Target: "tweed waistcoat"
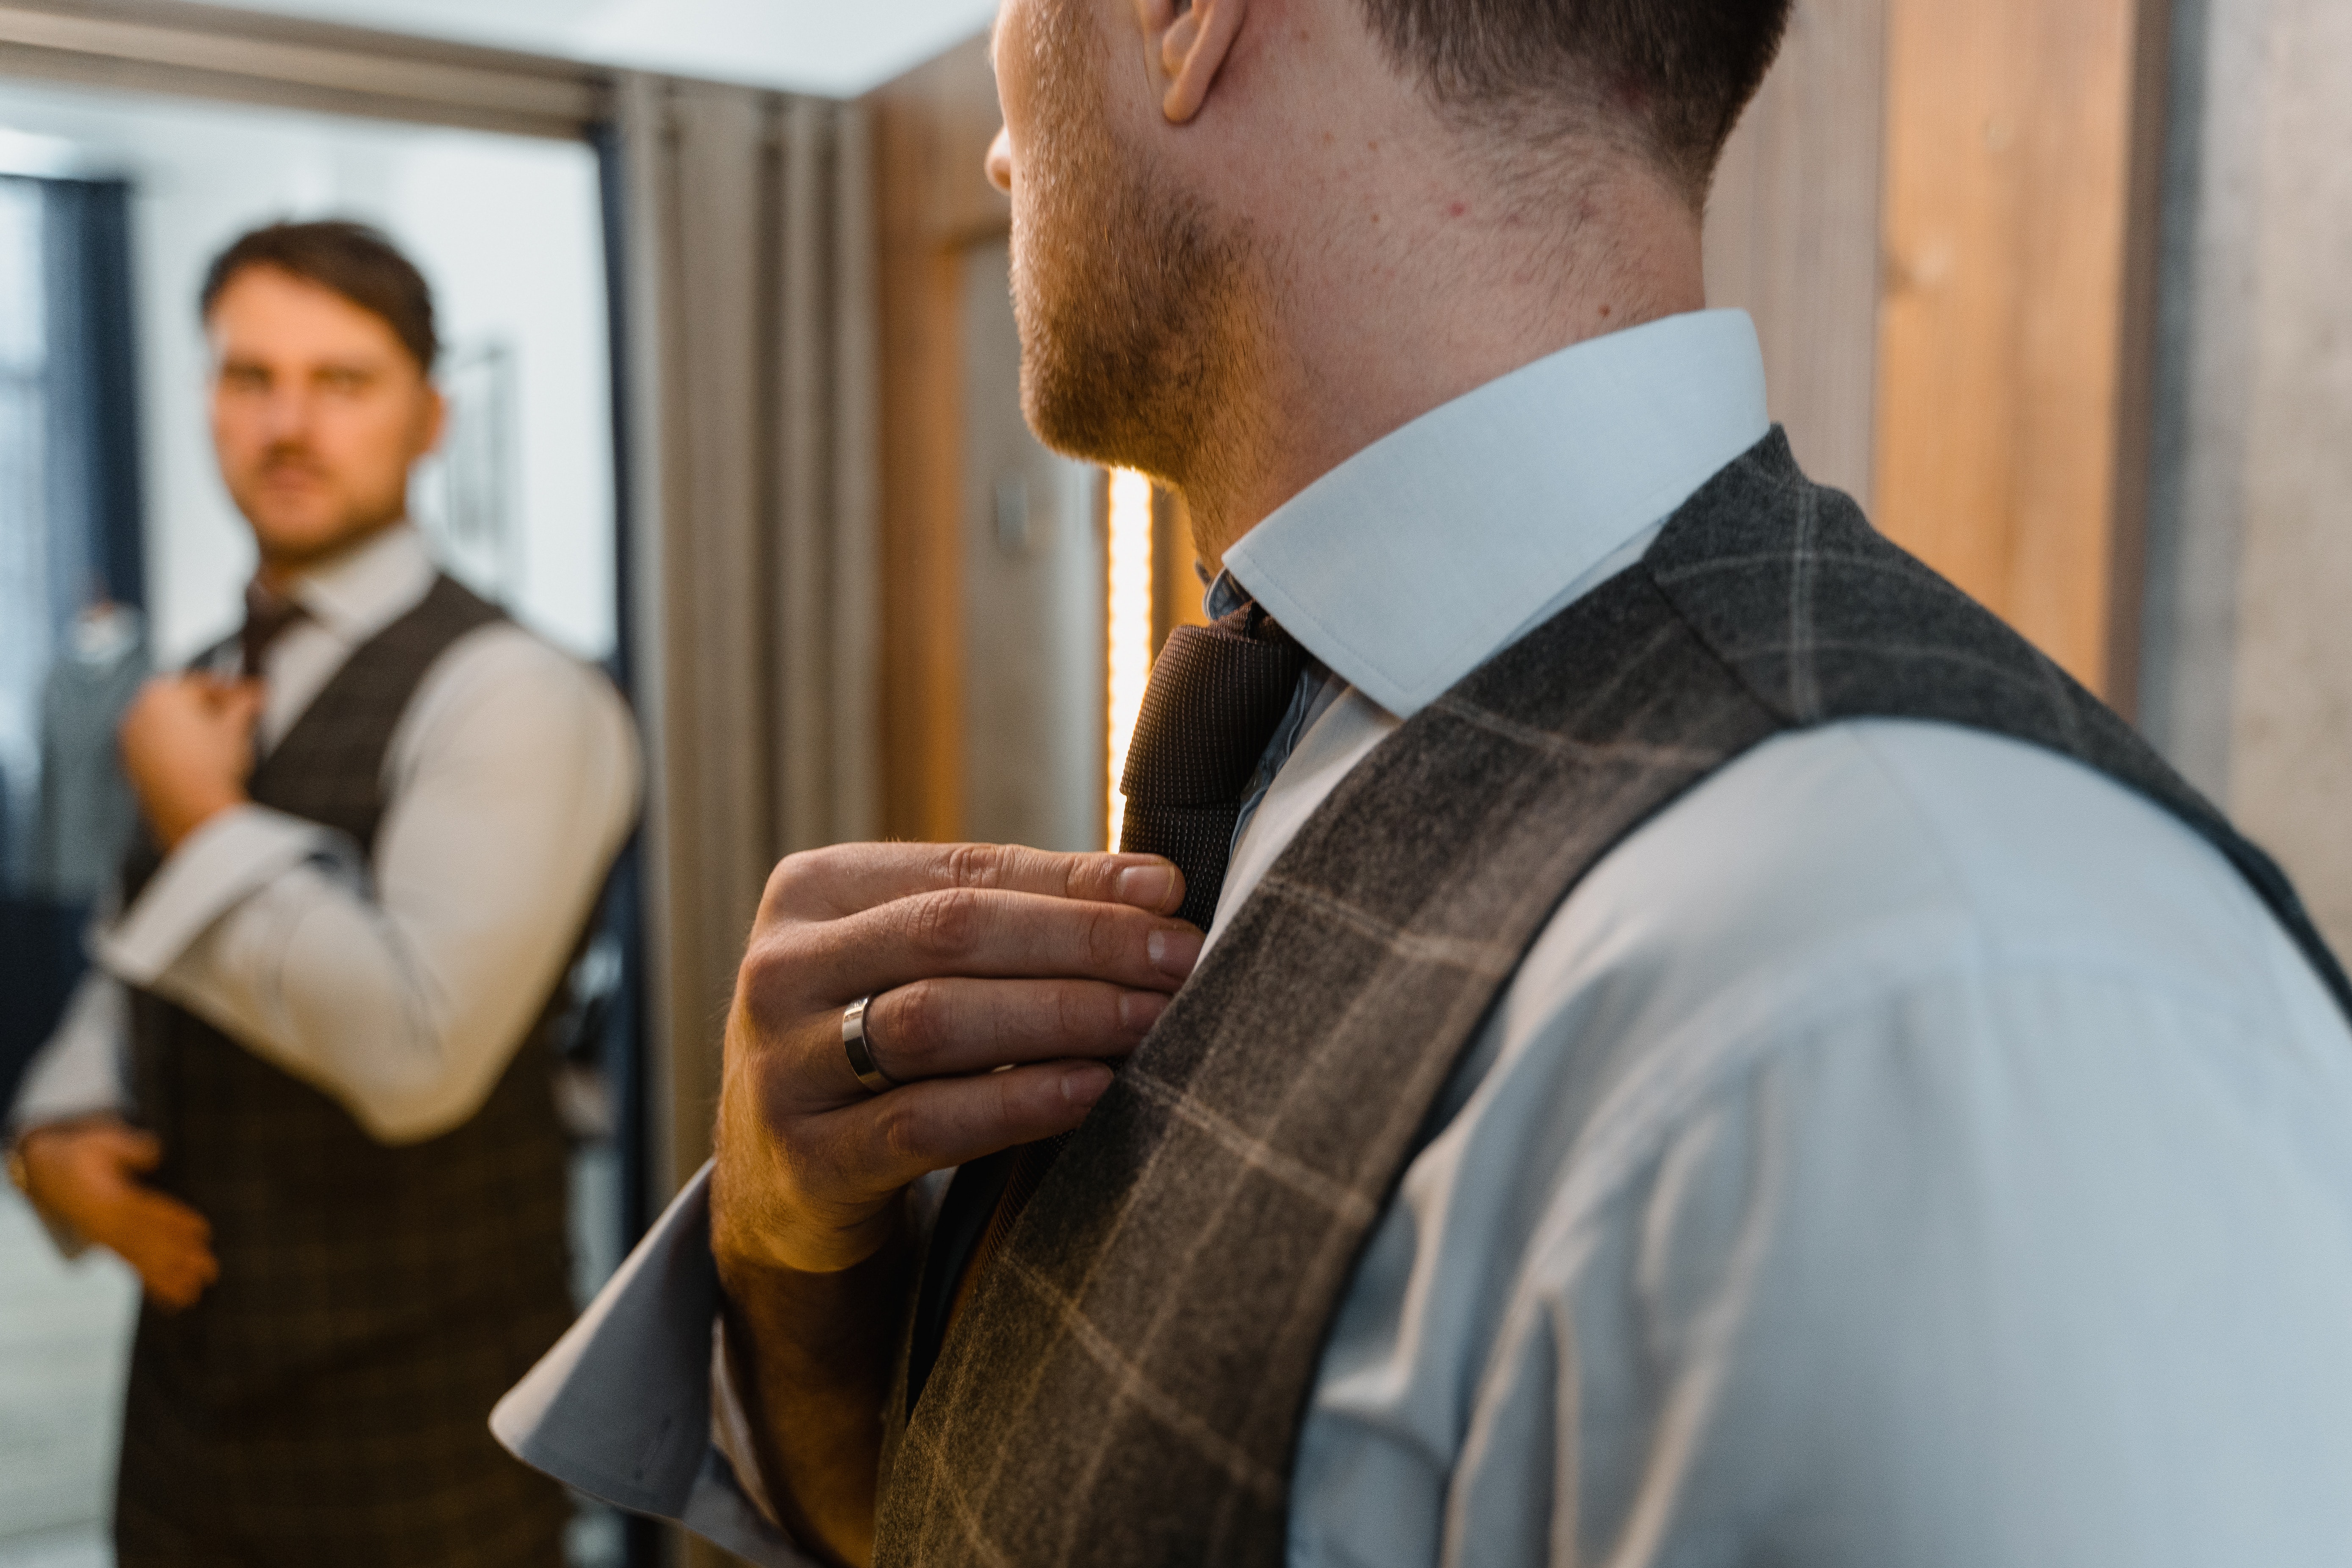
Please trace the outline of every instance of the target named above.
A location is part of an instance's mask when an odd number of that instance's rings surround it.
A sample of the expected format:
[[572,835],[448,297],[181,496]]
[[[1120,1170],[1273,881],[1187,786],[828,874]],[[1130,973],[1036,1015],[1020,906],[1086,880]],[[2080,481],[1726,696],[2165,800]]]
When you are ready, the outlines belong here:
[[1643,560],[1499,655],[1400,728],[1347,775],[1282,854],[1062,1155],[976,1287],[915,1405],[891,1401],[877,1525],[877,1563],[1272,1567],[1282,1563],[1292,1457],[1328,1330],[1371,1226],[1391,1199],[1439,1093],[1548,919],[1610,848],[1727,763],[1780,731],[1872,715],[1949,721],[2025,741],[2077,759],[2164,805],[2236,864],[2352,1015],[2352,992],[2282,877],[2111,712],[1997,619],[1874,531],[1850,500],[1806,481],[1778,431],[1712,479],[1675,514]]
[[[482,1429],[490,1405],[560,1333],[572,1316],[565,1227],[567,1148],[552,1105],[552,1055],[525,1042],[478,1114],[451,1132],[402,1148],[378,1144],[334,1099],[247,1050],[193,1013],[148,993],[133,995],[133,1063],[140,1113],[164,1146],[153,1181],[211,1221],[220,1278],[195,1306],[179,1314],[143,1311],[134,1351],[119,1507],[126,1531],[142,1519],[215,1531],[250,1561],[465,1562],[525,1561],[503,1543],[527,1525],[535,1552],[562,1521],[562,1500],[499,1454]],[[396,728],[427,673],[452,645],[500,613],[444,576],[416,606],[355,651],[256,771],[247,788],[255,802],[343,833],[370,856],[386,807],[383,766]],[[156,864],[149,850],[125,875],[133,895]]]

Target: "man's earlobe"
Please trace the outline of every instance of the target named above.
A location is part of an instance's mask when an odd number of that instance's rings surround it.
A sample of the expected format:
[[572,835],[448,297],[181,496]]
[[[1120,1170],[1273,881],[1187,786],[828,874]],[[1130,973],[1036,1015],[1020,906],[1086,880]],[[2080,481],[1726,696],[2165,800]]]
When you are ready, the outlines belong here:
[[1162,91],[1163,114],[1171,123],[1187,123],[1198,115],[1238,36],[1249,0],[1139,0],[1156,79]]

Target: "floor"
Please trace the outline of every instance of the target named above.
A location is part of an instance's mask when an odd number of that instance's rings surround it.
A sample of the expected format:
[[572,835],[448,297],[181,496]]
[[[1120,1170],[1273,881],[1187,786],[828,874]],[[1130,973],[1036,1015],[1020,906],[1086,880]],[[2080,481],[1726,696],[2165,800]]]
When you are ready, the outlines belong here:
[[112,1553],[100,1530],[92,1524],[68,1530],[0,1539],[0,1568],[112,1568]]
[[110,1256],[95,1252],[71,1263],[62,1258],[15,1188],[0,1184],[0,1568],[109,1568],[105,1534],[122,1377],[138,1299],[130,1270]]

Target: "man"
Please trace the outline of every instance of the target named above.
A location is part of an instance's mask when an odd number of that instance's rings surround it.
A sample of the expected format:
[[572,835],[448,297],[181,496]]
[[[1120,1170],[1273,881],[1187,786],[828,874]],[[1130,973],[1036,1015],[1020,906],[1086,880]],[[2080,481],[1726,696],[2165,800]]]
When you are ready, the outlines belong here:
[[1181,488],[1219,580],[1216,628],[1171,638],[1136,731],[1126,845],[1175,859],[862,846],[785,862],[771,882],[730,1014],[716,1159],[591,1315],[499,1409],[501,1435],[536,1463],[772,1563],[1428,1565],[2329,1563],[2352,1536],[2352,988],[2274,871],[2085,692],[1802,476],[1766,418],[1758,347],[1743,317],[1703,311],[1699,226],[1708,173],[1787,22],[1779,0],[1006,0],[995,37],[1030,418],[1067,451],[1146,468]]
[[150,683],[121,725],[121,752],[152,843],[126,873],[121,912],[96,942],[102,973],[86,985],[16,1106],[16,1170],[31,1200],[63,1235],[111,1248],[137,1268],[146,1289],[129,1382],[115,1524],[118,1559],[127,1564],[556,1564],[568,1509],[559,1489],[500,1455],[482,1426],[490,1404],[570,1320],[564,1215],[565,1149],[551,1101],[552,1054],[539,1030],[635,806],[636,761],[628,716],[609,685],[436,572],[405,511],[410,470],[440,437],[433,303],[422,277],[380,234],[348,222],[273,226],[238,239],[212,267],[201,300],[212,351],[211,421],[222,475],[259,550],[243,633],[186,673]]

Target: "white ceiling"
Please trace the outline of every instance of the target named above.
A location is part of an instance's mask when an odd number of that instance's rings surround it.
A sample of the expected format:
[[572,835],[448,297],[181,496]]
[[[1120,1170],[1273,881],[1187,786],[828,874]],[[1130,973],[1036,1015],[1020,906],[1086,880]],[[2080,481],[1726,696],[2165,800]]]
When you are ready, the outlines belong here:
[[996,0],[230,0],[259,9],[591,60],[837,96],[861,93],[988,26]]

